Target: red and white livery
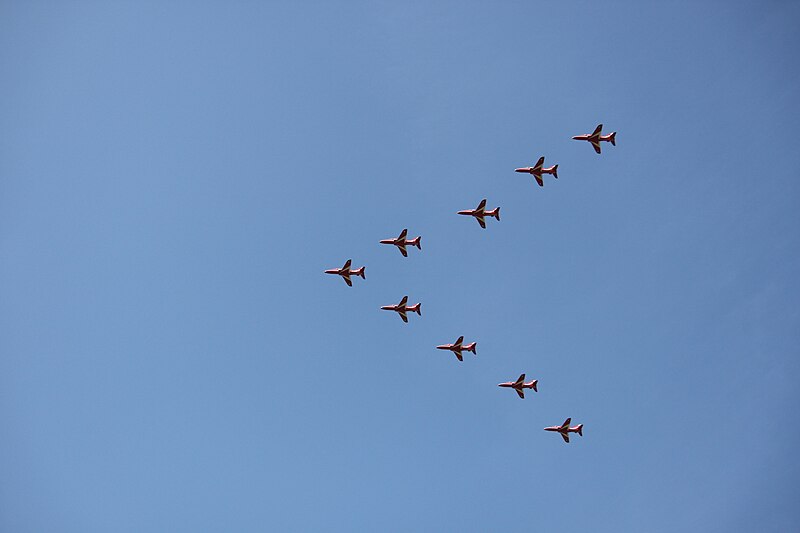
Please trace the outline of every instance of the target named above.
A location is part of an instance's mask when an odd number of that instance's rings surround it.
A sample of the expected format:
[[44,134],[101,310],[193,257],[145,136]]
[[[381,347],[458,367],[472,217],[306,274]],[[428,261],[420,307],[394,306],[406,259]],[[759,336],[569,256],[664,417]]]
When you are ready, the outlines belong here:
[[420,240],[422,236],[418,236],[415,238],[410,240],[406,239],[408,231],[407,229],[403,229],[398,237],[394,239],[385,239],[380,241],[381,244],[387,244],[397,246],[404,258],[408,256],[406,246],[416,246],[420,251],[421,249]]
[[498,207],[492,210],[486,210],[487,199],[483,199],[479,204],[475,210],[466,210],[458,211],[456,214],[473,216],[478,222],[481,227],[485,229],[486,227],[484,217],[495,217],[499,222],[500,218],[499,212],[500,208]]
[[421,302],[411,306],[407,306],[408,297],[404,296],[398,304],[385,306],[381,306],[381,310],[388,310],[397,312],[400,316],[403,321],[407,323],[408,321],[407,312],[415,312],[421,316]]
[[596,128],[593,133],[574,136],[571,139],[578,140],[584,140],[591,143],[597,154],[601,154],[601,150],[600,141],[610,142],[614,146],[616,145],[615,140],[616,131],[606,135],[602,135],[603,124],[599,124]]
[[465,337],[461,336],[453,343],[451,344],[440,345],[436,347],[437,349],[448,350],[452,351],[455,355],[459,361],[463,361],[462,351],[472,352],[476,356],[476,341],[466,345],[462,344]]
[[497,385],[500,387],[513,388],[517,393],[521,399],[524,399],[524,389],[531,389],[535,392],[538,392],[537,385],[539,380],[535,380],[525,383],[525,375],[523,372],[516,381],[505,382]]
[[351,275],[355,276],[359,276],[365,279],[364,271],[366,267],[362,266],[361,268],[355,270],[351,270],[351,261],[349,258],[345,263],[343,267],[339,269],[333,269],[325,270],[325,273],[330,274],[334,274],[342,276],[345,282],[348,286],[352,286],[352,282],[350,278]]
[[545,160],[544,156],[540,157],[535,166],[519,168],[515,169],[515,172],[528,173],[532,175],[536,180],[541,188],[544,184],[542,176],[544,174],[552,174],[557,180],[558,176],[557,174],[558,164],[548,168],[544,168],[543,165]]
[[561,426],[553,426],[544,428],[545,431],[549,431],[558,432],[562,437],[566,443],[569,443],[569,433],[576,433],[582,436],[582,432],[583,424],[574,427],[570,427],[571,418],[567,418]]

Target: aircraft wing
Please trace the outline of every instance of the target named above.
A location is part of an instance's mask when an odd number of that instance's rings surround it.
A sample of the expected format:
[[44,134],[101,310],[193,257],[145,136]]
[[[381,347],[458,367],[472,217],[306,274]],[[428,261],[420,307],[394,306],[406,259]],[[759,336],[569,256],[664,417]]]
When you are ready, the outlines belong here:
[[343,267],[343,270],[349,270],[351,266],[351,261],[349,258],[345,263]]
[[463,359],[462,352],[459,350],[454,350],[454,354],[455,354],[459,361],[463,361]]
[[349,274],[343,274],[342,277],[347,285],[350,286],[352,286],[352,282]]
[[520,385],[524,383],[525,377],[525,373],[524,373],[522,374],[521,374],[517,381],[516,379],[515,385]]
[[459,346],[462,344],[464,336],[460,336],[455,342],[454,344],[455,346]]
[[568,433],[560,433],[562,437],[566,443],[569,443],[569,437]]
[[397,244],[398,248],[403,256],[406,257],[408,256],[406,249],[405,244]]
[[406,323],[408,322],[408,319],[405,311],[398,311],[399,314],[402,320]]
[[603,126],[603,124],[599,124],[596,128],[592,134],[592,136],[596,136],[601,134]]
[[545,159],[545,157],[543,156],[541,157],[540,157],[535,166],[534,169],[539,169],[543,166]]
[[562,429],[567,428],[568,428],[571,422],[571,418],[567,418],[561,427]]
[[601,147],[599,142],[597,141],[591,141],[591,143],[593,147],[598,154],[601,154]]
[[524,393],[522,389],[514,389],[517,393],[521,399],[524,399]]
[[482,199],[482,201],[481,201],[476,209],[476,211],[479,211],[485,209],[487,201],[486,199]]
[[541,175],[534,175],[534,177],[540,187],[543,187],[544,184],[543,179]]
[[400,306],[405,306],[407,303],[408,297],[406,296],[404,296],[399,303]]
[[398,237],[398,240],[405,240],[407,235],[407,229],[403,229]]
[[475,217],[479,224],[484,230],[486,227],[485,221],[483,216],[477,216]]

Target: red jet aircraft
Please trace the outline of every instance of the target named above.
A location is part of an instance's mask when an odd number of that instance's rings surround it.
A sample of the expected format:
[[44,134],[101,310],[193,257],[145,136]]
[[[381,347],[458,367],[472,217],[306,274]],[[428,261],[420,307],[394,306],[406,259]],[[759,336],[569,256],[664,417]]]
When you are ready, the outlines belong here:
[[597,153],[600,154],[601,150],[600,141],[610,142],[615,147],[615,139],[616,131],[604,136],[602,134],[602,129],[603,125],[599,124],[592,134],[584,134],[572,137],[575,140],[585,140],[590,142]]
[[569,443],[569,433],[577,433],[582,437],[582,432],[583,424],[573,427],[568,426],[571,422],[571,418],[567,418],[564,423],[560,426],[555,426],[543,428],[547,431],[552,431],[560,433],[565,442]]
[[411,312],[415,312],[421,316],[420,303],[418,303],[412,306],[407,306],[408,297],[404,296],[398,304],[394,305],[382,306],[381,309],[386,310],[394,311],[398,313],[404,322],[408,323],[408,319],[406,313],[410,311]]
[[462,345],[464,337],[460,336],[453,344],[449,344],[441,345],[437,346],[437,349],[448,350],[453,351],[459,361],[463,361],[462,351],[467,351],[472,353],[476,355],[476,341],[466,345]]
[[525,378],[525,374],[523,372],[516,381],[512,382],[506,382],[498,384],[499,387],[513,388],[517,393],[521,399],[524,399],[524,388],[532,389],[534,392],[538,392],[537,385],[539,380],[534,380],[530,382],[526,383],[524,382]]
[[477,208],[473,210],[466,210],[458,211],[457,214],[474,216],[482,228],[486,228],[484,217],[488,216],[491,217],[495,217],[498,221],[500,220],[499,211],[499,207],[495,208],[494,210],[486,211],[485,208],[487,200],[483,199],[479,204]]
[[342,276],[342,277],[348,286],[352,286],[352,282],[350,278],[351,275],[359,276],[365,279],[364,271],[366,267],[362,266],[360,269],[354,270],[349,269],[351,265],[351,261],[349,258],[341,269],[333,269],[325,270],[325,273],[330,274],[336,274]]
[[382,244],[388,244],[397,246],[403,256],[407,258],[406,246],[415,246],[421,250],[420,242],[421,236],[416,237],[415,239],[409,240],[406,239],[408,229],[403,229],[398,237],[394,239],[387,239],[379,241]]
[[546,157],[542,156],[538,161],[534,167],[524,167],[515,169],[515,172],[528,173],[532,175],[536,180],[541,188],[544,184],[542,174],[552,174],[557,180],[558,176],[557,174],[558,164],[548,168],[542,168]]

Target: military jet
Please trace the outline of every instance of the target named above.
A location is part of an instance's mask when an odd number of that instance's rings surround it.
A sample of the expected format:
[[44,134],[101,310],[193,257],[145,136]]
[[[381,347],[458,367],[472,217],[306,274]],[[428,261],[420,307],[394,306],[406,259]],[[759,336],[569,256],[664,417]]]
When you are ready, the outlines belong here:
[[568,426],[571,422],[571,418],[567,418],[561,426],[557,426],[547,427],[543,429],[547,431],[552,431],[560,433],[565,442],[569,443],[569,433],[577,433],[582,437],[582,432],[583,424],[573,427]]
[[491,217],[495,217],[498,221],[500,220],[499,211],[499,207],[489,211],[485,210],[487,200],[483,199],[479,204],[475,210],[466,210],[458,211],[457,214],[464,215],[474,216],[482,228],[486,228],[484,217],[488,216]]
[[380,241],[381,244],[388,244],[397,246],[403,256],[406,257],[408,256],[406,249],[406,246],[415,246],[421,250],[420,242],[421,236],[416,237],[415,239],[409,240],[406,239],[408,229],[403,229],[398,237],[394,239],[385,239]]
[[539,380],[534,380],[530,382],[526,383],[524,382],[525,378],[525,374],[523,372],[516,381],[512,382],[506,382],[498,384],[499,387],[513,388],[517,393],[521,399],[524,399],[524,388],[532,389],[534,392],[538,392],[537,385]]
[[598,155],[601,153],[600,141],[610,142],[615,147],[615,138],[616,132],[613,132],[607,135],[602,135],[603,124],[599,124],[592,134],[584,134],[571,137],[575,140],[585,140],[590,142]]
[[350,270],[351,262],[349,258],[341,269],[333,269],[325,270],[325,274],[336,274],[342,276],[342,277],[348,286],[352,286],[352,282],[350,278],[351,275],[363,277],[361,278],[365,279],[364,271],[366,267],[362,266],[360,269],[354,270]]
[[459,361],[463,361],[462,351],[466,351],[471,352],[476,355],[476,341],[466,345],[462,345],[464,337],[460,336],[453,344],[440,345],[436,347],[437,349],[448,350],[453,351],[455,355]]
[[545,160],[545,156],[541,156],[534,167],[524,167],[515,169],[515,172],[528,173],[532,175],[536,180],[541,188],[544,184],[542,174],[552,174],[557,180],[558,176],[557,174],[558,164],[548,168],[544,168],[543,165]]
[[415,312],[421,316],[420,303],[418,303],[412,306],[407,306],[408,297],[404,296],[400,302],[395,305],[381,306],[381,310],[388,310],[397,312],[400,316],[403,321],[408,323],[407,312]]

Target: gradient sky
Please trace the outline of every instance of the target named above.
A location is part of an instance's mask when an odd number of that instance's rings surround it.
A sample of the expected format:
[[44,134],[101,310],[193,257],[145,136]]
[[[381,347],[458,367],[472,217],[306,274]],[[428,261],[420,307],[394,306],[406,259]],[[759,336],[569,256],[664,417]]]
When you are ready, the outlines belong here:
[[[586,2],[1,2],[0,12],[0,532],[501,531],[791,531],[799,523],[800,270],[799,3],[787,1]],[[598,157],[588,144],[569,139],[601,123],[619,135]],[[456,213],[485,198],[502,213],[486,230]],[[513,168],[532,164],[541,154],[560,171],[541,188]],[[423,243],[406,258],[377,242],[406,228]],[[539,391],[523,400],[495,385],[524,373],[539,380]],[[321,272],[350,258],[367,273],[351,287]],[[379,308],[406,295],[423,310],[407,324]],[[461,362],[434,347],[461,335],[479,346]],[[541,429],[569,417],[586,429],[569,444]]]

